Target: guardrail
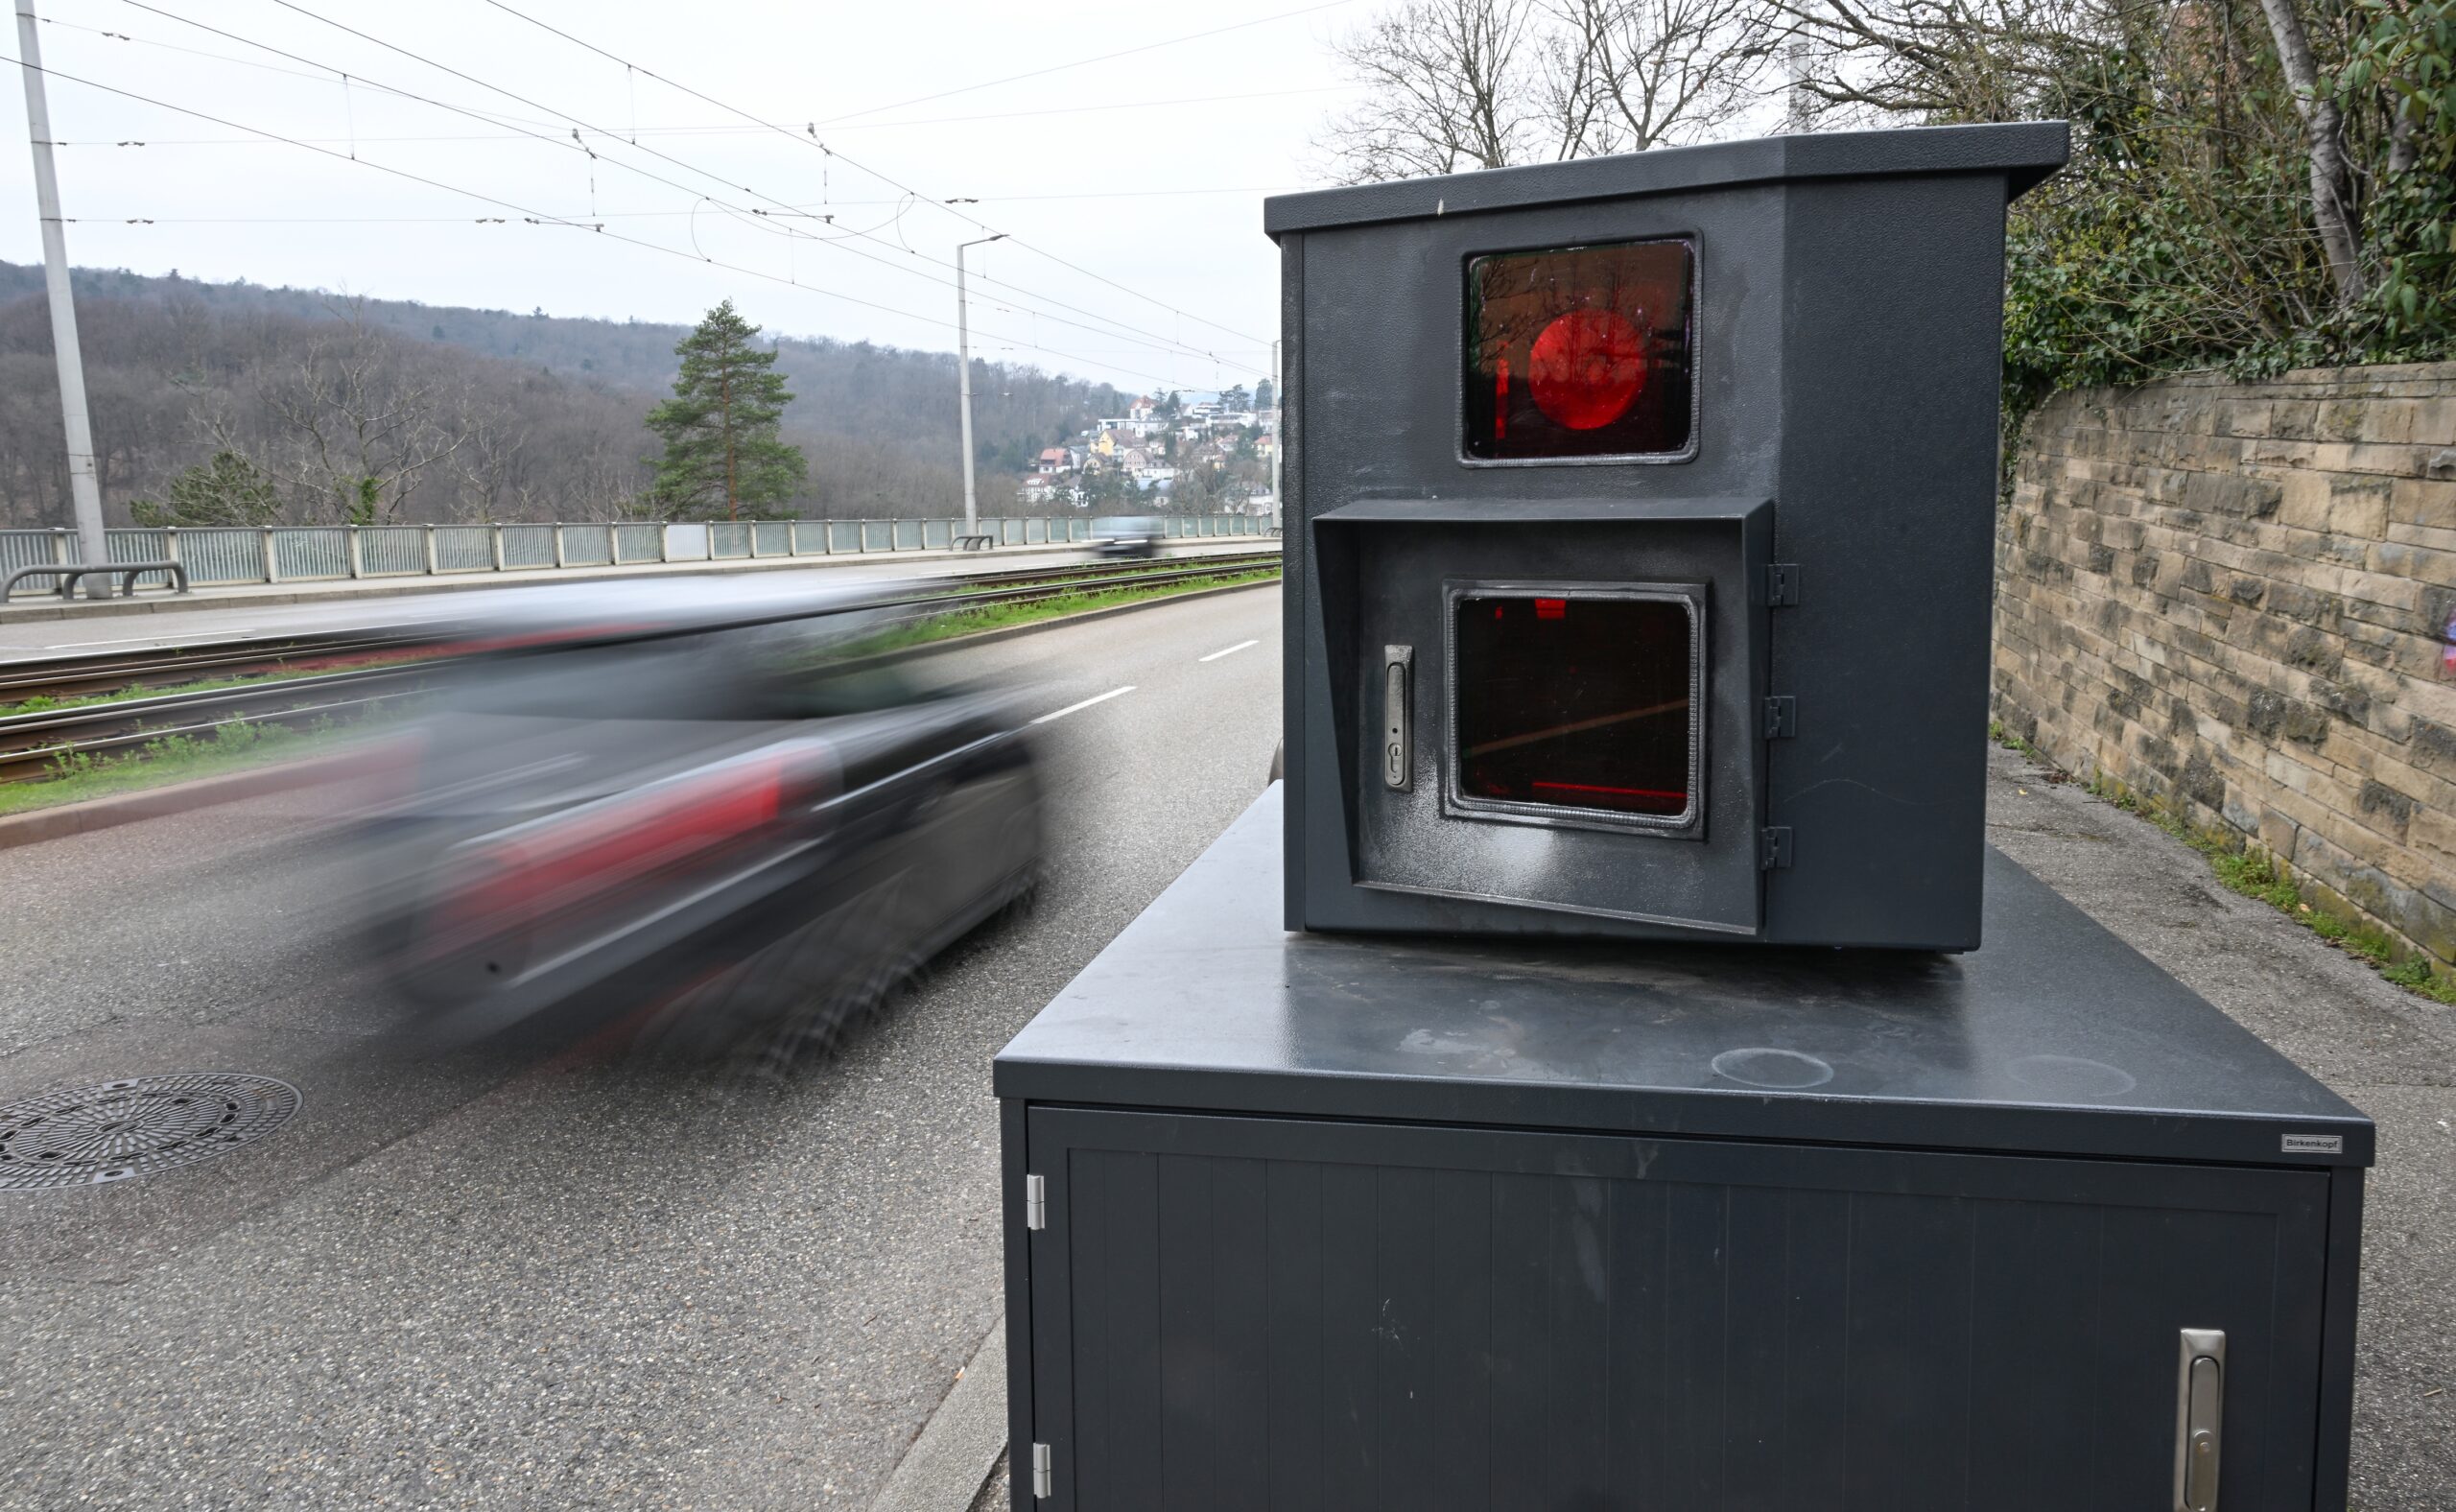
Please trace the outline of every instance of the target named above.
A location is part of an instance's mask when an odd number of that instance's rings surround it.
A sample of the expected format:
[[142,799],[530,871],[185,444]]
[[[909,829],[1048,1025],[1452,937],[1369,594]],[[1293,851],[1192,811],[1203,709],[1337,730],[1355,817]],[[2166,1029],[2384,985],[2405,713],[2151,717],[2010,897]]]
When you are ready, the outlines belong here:
[[[176,562],[195,586],[450,575],[675,562],[955,549],[963,523],[956,518],[688,523],[626,522],[529,524],[139,528],[106,530],[107,556],[112,562]],[[999,547],[1091,541],[1092,516],[982,518],[978,530]],[[0,529],[0,576],[13,569],[69,564],[77,560],[75,533],[65,529]],[[1162,516],[1168,538],[1268,536],[1277,523],[1267,515]],[[138,587],[167,583],[168,572],[140,574]]]

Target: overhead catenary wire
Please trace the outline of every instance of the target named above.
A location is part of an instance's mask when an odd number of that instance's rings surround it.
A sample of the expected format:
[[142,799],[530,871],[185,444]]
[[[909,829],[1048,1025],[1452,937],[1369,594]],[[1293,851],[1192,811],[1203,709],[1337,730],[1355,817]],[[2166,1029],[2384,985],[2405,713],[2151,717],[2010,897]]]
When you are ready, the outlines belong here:
[[[1325,0],[1319,3],[1265,16],[1251,18],[1213,29],[1056,64],[858,111],[833,118],[824,124],[836,125],[881,113],[1065,71],[1304,15],[1351,4],[1355,0]],[[508,12],[509,6],[497,6]]]
[[[362,157],[354,159],[343,154],[272,130],[41,65],[29,64],[13,57],[0,56],[0,63],[31,68],[40,74],[235,130],[247,131],[322,156],[480,201],[519,215],[529,224],[589,231],[597,236],[745,276],[800,289],[809,293],[945,329],[953,329],[955,322],[709,257],[609,230],[604,225],[541,212],[499,197]],[[1198,388],[1171,377],[1107,363],[1001,333],[984,331],[984,335],[1053,357],[1088,363],[1175,388]]]
[[[607,162],[657,183],[720,205],[726,201],[616,155],[598,153],[579,137],[583,130],[611,143],[622,140],[619,134],[574,115],[328,17],[288,0],[274,0],[288,10],[536,110],[561,117],[573,129],[571,138],[514,126],[515,135]],[[1107,338],[1131,340],[1167,355],[1224,361],[1216,350],[1168,337],[1028,289],[982,276],[980,281],[1009,288],[1029,297],[1099,322],[1097,327],[1051,314],[1051,321]],[[753,220],[753,227],[831,246],[843,252],[953,290],[954,280],[925,273],[900,259],[883,258],[844,245],[844,236],[876,242],[946,269],[953,265],[888,242],[861,227],[842,227],[843,237],[821,236],[794,226]],[[318,59],[138,0],[121,0],[131,7],[321,71],[366,84],[365,78]],[[802,208],[649,146],[637,149],[709,181],[768,201],[780,208],[799,213]],[[384,92],[405,100],[495,125],[518,120],[392,85],[378,85]],[[744,206],[726,205],[765,220],[764,213]],[[1241,371],[1259,371],[1240,363],[1230,365]],[[283,138],[295,142],[313,142],[313,138]],[[797,276],[783,281],[798,285]]]
[[[36,17],[45,25],[65,28],[122,42],[162,50],[290,78],[325,82],[340,71],[317,64],[317,71],[309,72],[203,49],[194,48],[124,33],[83,26],[48,16]],[[241,42],[245,45],[285,56],[281,51],[143,4],[133,0],[122,0],[138,8]],[[493,123],[515,122],[519,118],[497,112],[468,112]],[[358,78],[359,85],[386,94],[396,93]],[[527,122],[533,126],[555,127],[553,122]]]
[[[1164,109],[1304,95],[1350,92],[1350,85],[1331,85],[1203,96],[1181,96],[1170,99],[1123,102],[872,123],[848,130],[872,130],[985,123],[1075,114]],[[620,132],[601,132],[613,140],[635,143],[638,136],[709,138],[769,135],[769,126],[693,125],[661,127],[631,127]],[[364,142],[413,143],[518,140],[522,133],[503,132],[487,134],[459,133],[362,136]],[[194,49],[174,49],[197,56],[298,78],[321,78],[317,75]],[[226,145],[242,139],[189,138],[163,145]],[[143,41],[118,33],[95,33],[118,39]]]
[[[389,41],[357,28],[324,15],[294,0],[273,0],[274,4],[300,15],[417,62],[444,73],[533,109],[542,110],[559,116],[580,129],[608,139],[620,140],[619,135],[594,124],[576,114],[543,103],[503,86],[479,78],[461,69],[427,57],[413,50]],[[1007,288],[1046,304],[1085,316],[1116,328],[1115,332],[1105,334],[1127,334],[1129,338],[1137,336],[1149,339],[1147,343],[1160,350],[1176,355],[1191,355],[1206,357],[1216,363],[1223,361],[1216,350],[1159,334],[1056,298],[1044,293],[1032,290],[983,274],[980,276],[981,282]],[[636,70],[637,74],[676,88],[753,121],[758,119],[745,112],[667,80],[649,69],[631,63],[546,24],[535,20],[507,7],[498,7],[522,19],[540,27],[624,66],[627,70]],[[709,180],[769,201],[781,208],[798,209],[788,202],[744,184],[740,184],[726,176],[686,161],[654,147],[633,144],[635,149]],[[842,159],[853,166],[918,200],[943,209],[947,208],[942,202],[921,193],[843,154],[836,153],[814,141],[806,145],[817,145],[821,151]],[[851,229],[847,234],[855,238],[876,242],[882,246],[894,246],[900,250],[952,272],[953,265],[944,259],[932,257],[901,243],[891,244],[870,232]],[[193,25],[242,41],[247,39],[166,11],[145,3],[145,0],[123,0],[123,3]],[[855,249],[843,247],[841,238],[822,237],[800,232],[810,239],[838,247],[841,249],[861,256]],[[796,142],[801,142],[802,138],[781,128],[774,128],[771,123],[761,122]],[[1261,371],[1241,364],[1231,364],[1241,371]],[[955,286],[951,279],[933,279],[943,286],[951,289]],[[1190,319],[1202,319],[1186,312],[1178,311],[1177,313]],[[1051,317],[1061,323],[1075,324],[1057,317]],[[1115,283],[1097,274],[1090,274],[1103,282]],[[639,169],[634,165],[625,165],[632,167],[633,171],[647,174],[646,170]],[[1122,285],[1115,286],[1128,293],[1135,293]],[[1229,330],[1231,334],[1241,334],[1220,325],[1218,329]],[[460,108],[444,104],[443,108]],[[1246,340],[1259,342],[1259,339],[1247,337]],[[477,112],[463,110],[462,113],[476,114]],[[1027,245],[1018,240],[1016,246]],[[1040,255],[1049,256],[1052,255],[1042,251]],[[1205,324],[1216,324],[1204,319]],[[901,266],[889,262],[887,266]],[[969,221],[970,217],[957,217]],[[269,52],[280,50],[268,48]],[[583,142],[581,150],[587,150]],[[1254,349],[1261,350],[1259,343]],[[660,176],[649,175],[653,177]]]
[[[142,218],[148,224],[465,224],[470,218],[462,216],[227,216]],[[1131,199],[1152,196],[1209,196],[1287,192],[1281,187],[1232,187],[1224,188],[984,197],[983,202]],[[695,212],[688,210],[608,210],[593,212],[591,220],[685,219]],[[62,218],[70,223],[133,221],[141,218],[101,214]],[[890,200],[835,201],[837,206],[877,206],[896,203]],[[230,138],[229,142],[267,146],[287,145],[271,139]],[[111,146],[123,144],[60,142],[54,146]],[[319,144],[338,139],[299,138],[302,142]],[[361,145],[383,139],[359,138]],[[1027,313],[1039,314],[1027,306],[1017,306]]]
[[[663,76],[529,14],[501,0],[484,0],[489,6],[626,68],[636,68],[640,74],[674,89],[841,160],[985,232],[995,233],[1011,241],[1015,246],[1178,316],[1261,345],[1265,340],[1190,312],[1074,263],[1012,233],[954,209],[949,202],[924,194],[882,172],[831,148],[817,137],[814,122],[807,137],[708,94]],[[1352,0],[1332,0],[1308,9],[1320,10],[1348,3]],[[308,13],[291,0],[273,0],[277,4]],[[1283,16],[1304,13],[1300,12],[1283,12]]]

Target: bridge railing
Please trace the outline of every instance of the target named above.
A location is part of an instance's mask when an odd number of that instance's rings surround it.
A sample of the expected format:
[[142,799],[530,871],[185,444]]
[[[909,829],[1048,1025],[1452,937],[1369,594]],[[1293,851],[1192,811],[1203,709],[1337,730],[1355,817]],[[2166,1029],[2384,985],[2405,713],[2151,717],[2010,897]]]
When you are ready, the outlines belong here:
[[[194,585],[225,585],[616,566],[649,563],[953,550],[960,520],[918,519],[332,526],[130,528],[106,532],[109,560],[177,562]],[[979,530],[1004,547],[1091,541],[1087,516],[981,517]],[[0,571],[78,560],[75,533],[65,529],[0,529]],[[1162,517],[1168,538],[1269,536],[1277,521],[1267,515],[1206,514]],[[152,573],[140,578],[140,587],[167,581],[167,574]]]

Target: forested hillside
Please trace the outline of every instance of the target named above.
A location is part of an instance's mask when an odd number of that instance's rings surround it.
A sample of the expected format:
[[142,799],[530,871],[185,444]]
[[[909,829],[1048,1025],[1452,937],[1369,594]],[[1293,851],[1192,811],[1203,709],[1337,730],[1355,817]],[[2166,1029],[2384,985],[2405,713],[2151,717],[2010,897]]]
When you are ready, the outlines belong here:
[[[654,442],[640,421],[673,380],[684,327],[349,298],[322,293],[80,269],[74,279],[106,515],[126,524],[131,500],[159,499],[173,477],[224,450],[245,456],[275,481],[285,520],[595,519],[639,512]],[[776,343],[793,395],[783,435],[808,454],[810,481],[792,508],[805,516],[950,514],[960,508],[954,355],[791,337]],[[0,263],[0,513],[10,525],[66,525],[60,419],[40,268]],[[1023,367],[976,364],[975,424],[983,510],[1004,510],[1031,456],[1122,405],[1117,390]],[[744,315],[773,324],[755,305]]]

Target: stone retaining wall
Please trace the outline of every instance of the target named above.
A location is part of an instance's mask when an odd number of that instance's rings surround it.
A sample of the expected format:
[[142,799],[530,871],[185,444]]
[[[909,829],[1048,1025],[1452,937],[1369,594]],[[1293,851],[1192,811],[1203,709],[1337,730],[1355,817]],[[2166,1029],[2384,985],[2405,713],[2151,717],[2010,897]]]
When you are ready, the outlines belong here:
[[2444,964],[2456,964],[2456,364],[2298,372],[2250,385],[2209,375],[2058,396],[2031,418],[1999,532],[1994,699],[1997,719],[2061,766],[2153,798],[2193,825],[2218,827],[2283,862],[2311,901],[2350,921],[2373,921]]

